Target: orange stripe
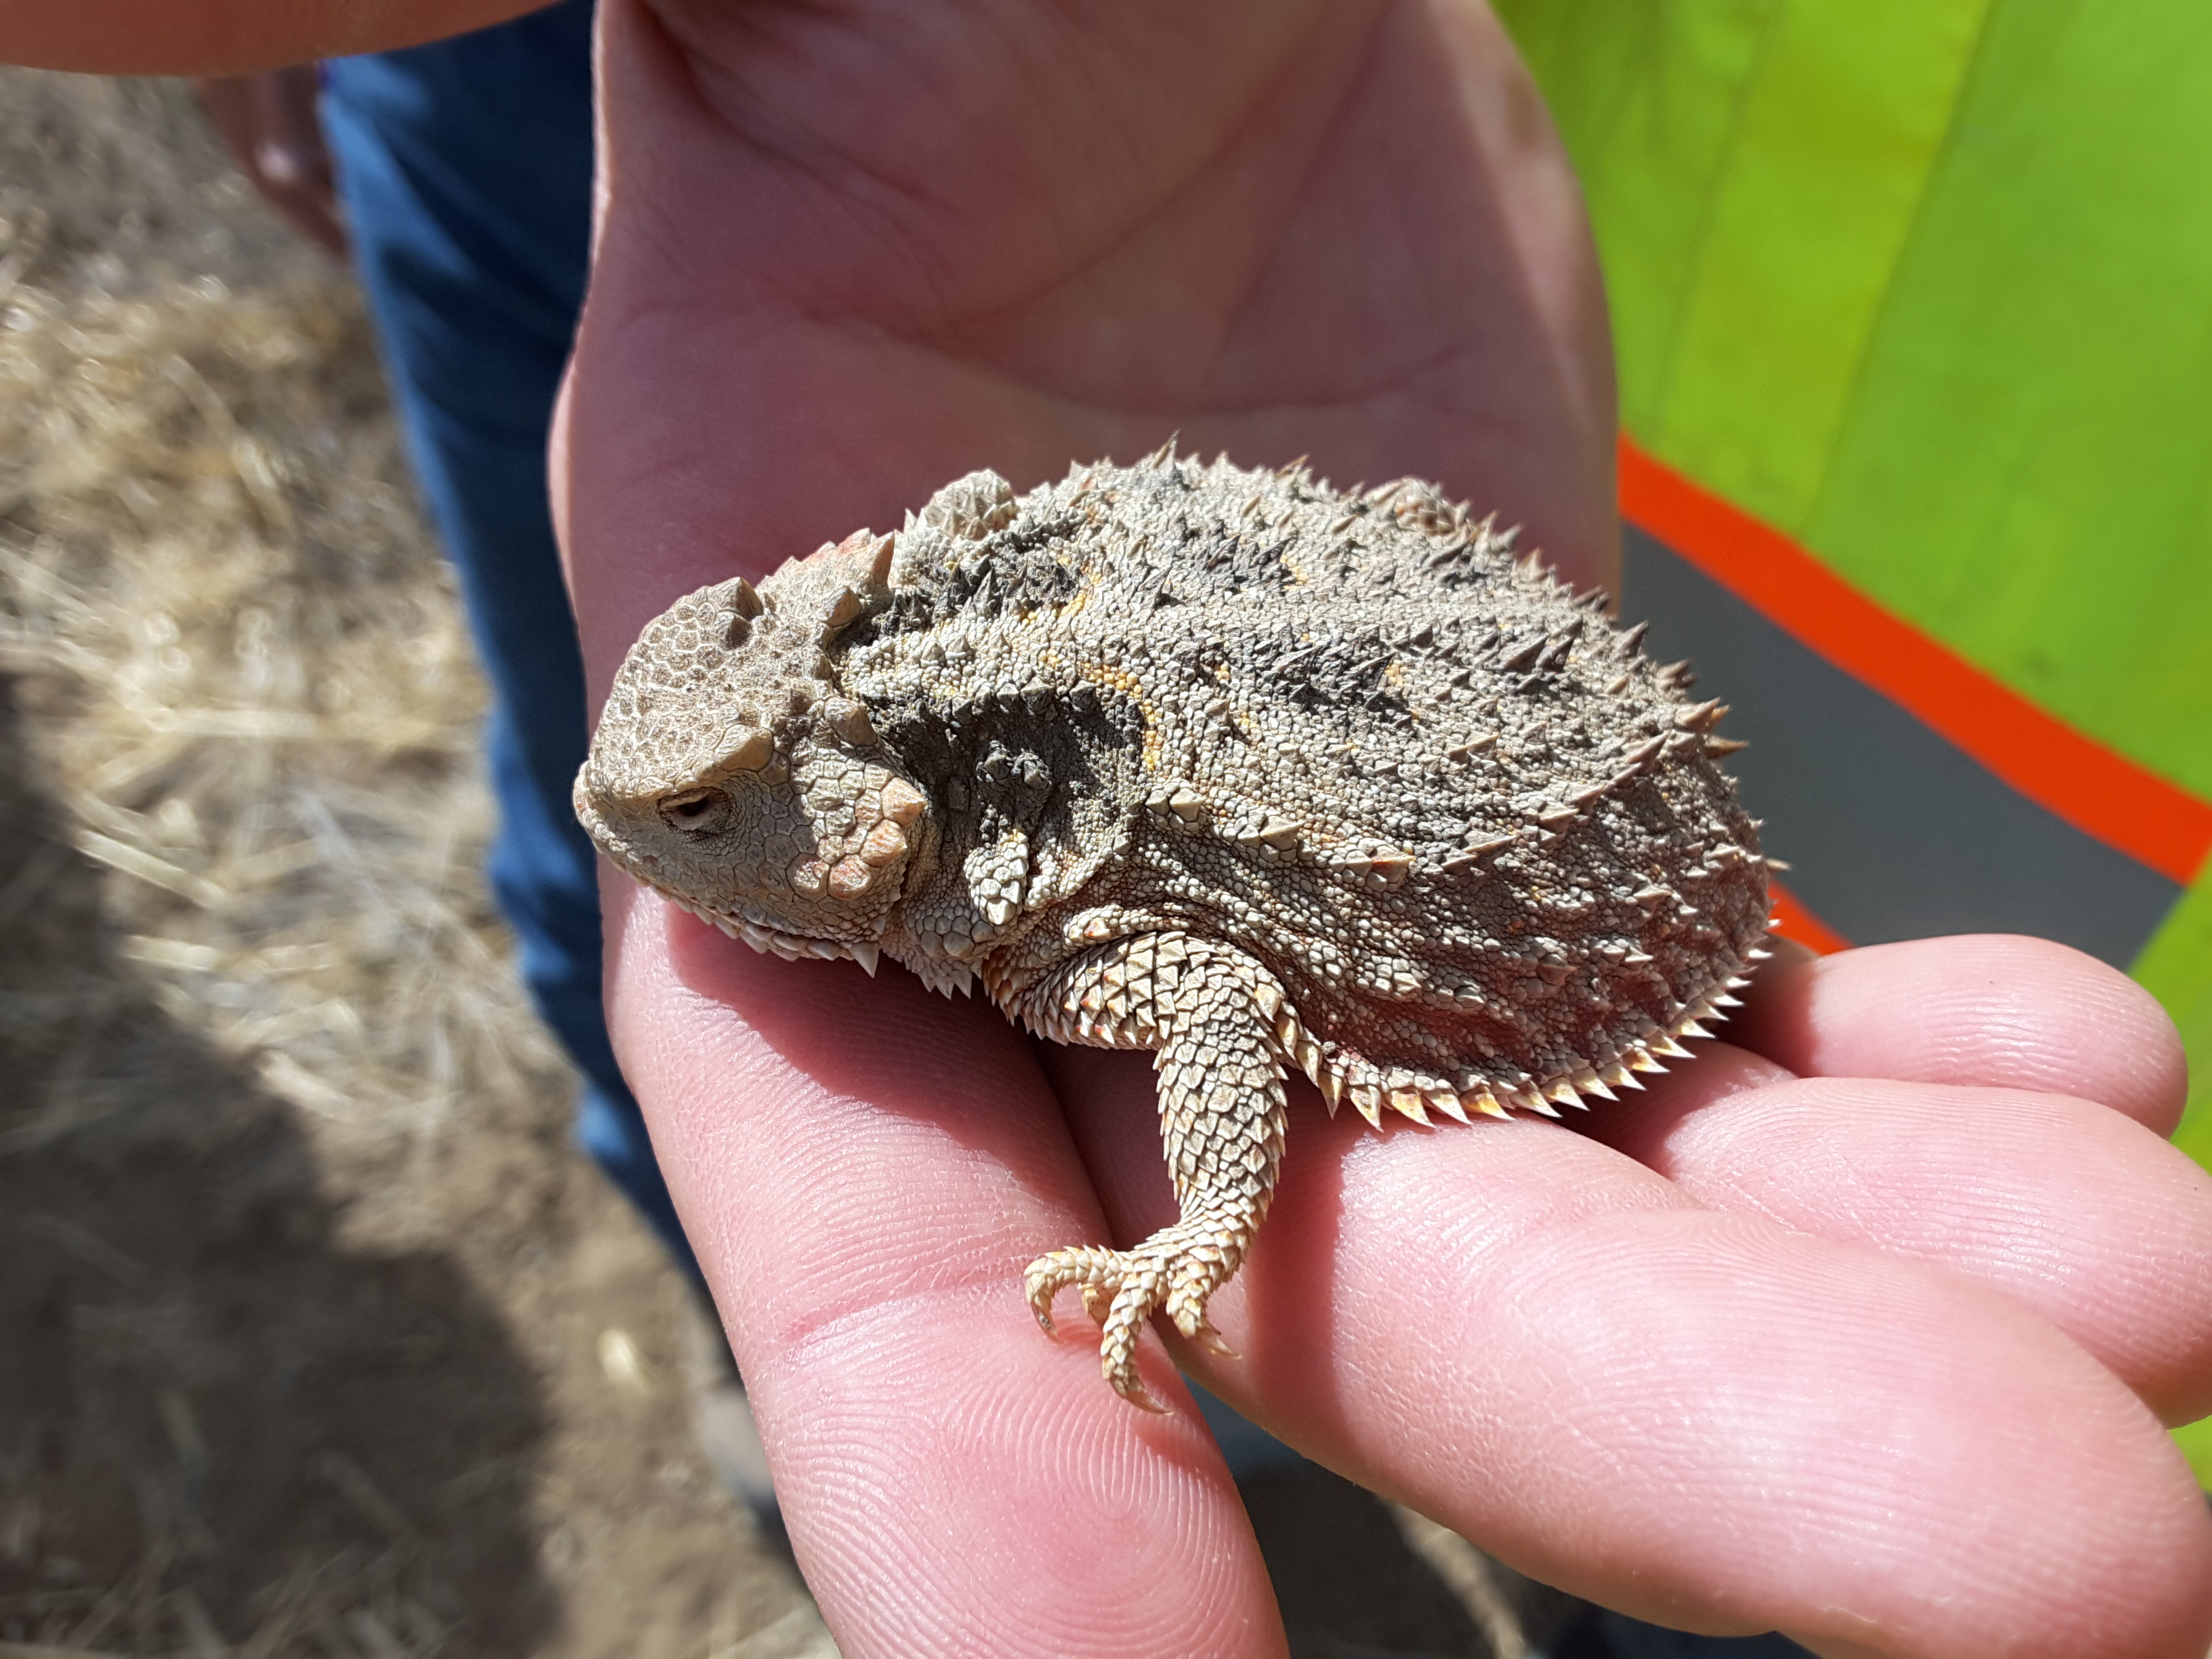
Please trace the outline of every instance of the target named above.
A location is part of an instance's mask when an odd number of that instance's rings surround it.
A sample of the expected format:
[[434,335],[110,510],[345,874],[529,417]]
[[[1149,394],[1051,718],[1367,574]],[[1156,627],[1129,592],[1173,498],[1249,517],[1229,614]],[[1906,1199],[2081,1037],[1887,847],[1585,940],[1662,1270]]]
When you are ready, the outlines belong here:
[[1831,954],[1850,948],[1850,941],[1827,926],[1780,883],[1770,879],[1769,896],[1777,933],[1808,947],[1820,955]]
[[1798,544],[1652,459],[1623,434],[1618,450],[1622,514],[1838,668],[1910,712],[2019,792],[2070,824],[2182,885],[2190,885],[2212,848],[2212,805],[2075,730],[1847,584]]

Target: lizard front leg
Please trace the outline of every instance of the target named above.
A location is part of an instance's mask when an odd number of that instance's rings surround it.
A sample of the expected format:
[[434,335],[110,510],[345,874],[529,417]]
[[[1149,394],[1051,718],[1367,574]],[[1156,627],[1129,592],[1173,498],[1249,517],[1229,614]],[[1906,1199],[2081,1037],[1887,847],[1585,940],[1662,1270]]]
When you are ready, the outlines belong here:
[[1164,1310],[1186,1337],[1225,1352],[1205,1312],[1208,1298],[1240,1266],[1272,1199],[1284,1147],[1286,1115],[1280,1030],[1296,1027],[1277,981],[1257,962],[1232,948],[1176,933],[1116,939],[1093,950],[1033,988],[1022,1011],[1030,1024],[1057,1040],[1155,1050],[1162,1133],[1180,1218],[1127,1251],[1083,1246],[1056,1251],[1031,1262],[1025,1277],[1029,1300],[1043,1329],[1053,1333],[1052,1303],[1060,1290],[1079,1287],[1087,1310],[1102,1326],[1101,1369],[1118,1395],[1147,1409],[1161,1409],[1143,1388],[1134,1364],[1139,1333],[1154,1312]]

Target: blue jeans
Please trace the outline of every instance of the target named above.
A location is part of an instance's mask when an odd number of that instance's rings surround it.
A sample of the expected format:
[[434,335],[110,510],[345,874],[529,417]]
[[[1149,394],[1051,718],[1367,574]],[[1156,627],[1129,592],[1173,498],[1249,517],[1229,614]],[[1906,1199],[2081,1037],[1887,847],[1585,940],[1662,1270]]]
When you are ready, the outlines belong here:
[[[591,0],[566,1],[503,26],[407,50],[327,64],[322,118],[410,460],[459,582],[494,700],[484,740],[501,820],[488,871],[495,897],[518,939],[520,971],[537,1007],[585,1077],[576,1137],[696,1279],[699,1269],[677,1218],[636,1103],[617,1067],[604,1018],[595,853],[569,808],[571,783],[586,753],[586,720],[581,661],[551,526],[544,459],[552,407],[585,289],[592,169]],[[1606,1614],[1575,1654],[1620,1659],[1762,1659],[1796,1650],[1770,1637],[1740,1642],[1681,1636]],[[1291,1455],[1214,1401],[1207,1403],[1224,1448],[1246,1468]]]
[[576,1136],[696,1278],[698,1269],[678,1221],[636,1103],[616,1065],[601,1006],[601,939],[594,853],[569,807],[571,783],[586,752],[585,688],[575,629],[559,569],[545,480],[547,427],[585,289],[592,148],[589,0],[572,0],[501,27],[406,51],[335,61],[326,66],[322,118],[410,460],[460,586],[493,698],[484,745],[501,818],[487,871],[496,901],[517,937],[520,972],[538,1009],[584,1076]]

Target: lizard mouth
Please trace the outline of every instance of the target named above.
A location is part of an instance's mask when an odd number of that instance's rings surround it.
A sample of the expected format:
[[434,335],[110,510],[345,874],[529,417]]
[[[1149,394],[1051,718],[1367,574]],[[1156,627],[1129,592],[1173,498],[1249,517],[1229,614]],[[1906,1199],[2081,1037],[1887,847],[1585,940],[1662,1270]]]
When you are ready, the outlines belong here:
[[838,941],[791,934],[754,907],[741,905],[733,909],[693,901],[673,889],[664,877],[659,859],[618,832],[593,803],[586,784],[588,768],[580,775],[572,801],[576,816],[597,848],[617,867],[672,904],[758,951],[791,960],[853,960],[872,977],[879,963],[880,948],[874,940]]
[[787,934],[763,921],[739,914],[734,915],[686,899],[649,880],[647,884],[673,905],[712,925],[729,937],[746,944],[757,951],[793,961],[811,959],[855,961],[872,977],[879,963],[879,946],[869,941],[842,942]]
[[580,793],[575,805],[579,817],[598,848],[623,872],[672,904],[762,953],[792,960],[853,960],[872,976],[879,961],[878,947],[872,941],[836,941],[793,935],[780,929],[763,915],[742,908],[733,911],[696,902],[672,890],[658,872],[657,861],[614,832],[599,812]]

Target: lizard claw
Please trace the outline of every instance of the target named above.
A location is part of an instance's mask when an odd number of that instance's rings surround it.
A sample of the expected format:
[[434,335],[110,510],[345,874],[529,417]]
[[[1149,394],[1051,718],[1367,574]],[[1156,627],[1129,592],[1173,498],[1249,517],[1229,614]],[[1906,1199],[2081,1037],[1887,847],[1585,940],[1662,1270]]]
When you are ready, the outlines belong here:
[[1232,1359],[1239,1357],[1238,1352],[1227,1344],[1217,1328],[1200,1315],[1193,1326],[1184,1327],[1179,1319],[1178,1327],[1186,1337],[1205,1351],[1217,1357]]
[[1200,1238],[1185,1238],[1172,1226],[1128,1251],[1081,1247],[1055,1252],[1032,1261],[1024,1276],[1029,1301],[1043,1328],[1050,1333],[1052,1300],[1062,1289],[1078,1288],[1090,1316],[1101,1326],[1101,1370],[1117,1395],[1144,1410],[1165,1411],[1145,1389],[1137,1374],[1136,1356],[1141,1332],[1154,1315],[1164,1310],[1184,1336],[1216,1355],[1235,1356],[1205,1316],[1206,1299],[1226,1274],[1218,1252]]
[[1109,1381],[1121,1398],[1139,1409],[1155,1415],[1166,1416],[1174,1414],[1170,1407],[1161,1403],[1146,1389],[1133,1364],[1129,1370],[1127,1386],[1124,1387],[1121,1379],[1109,1376]]

